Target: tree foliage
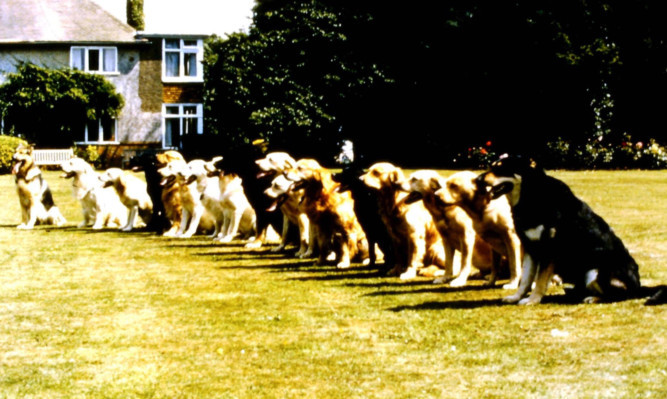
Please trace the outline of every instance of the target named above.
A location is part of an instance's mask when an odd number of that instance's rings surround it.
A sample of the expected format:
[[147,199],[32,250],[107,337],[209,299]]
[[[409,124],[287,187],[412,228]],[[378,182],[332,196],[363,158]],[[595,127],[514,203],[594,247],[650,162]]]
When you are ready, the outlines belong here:
[[492,142],[494,151],[540,152],[554,141],[585,145],[590,142],[620,141],[629,135],[638,140],[665,139],[667,124],[660,111],[667,106],[667,47],[664,5],[652,0],[574,0],[568,1],[536,0],[414,2],[407,7],[379,1],[325,0],[265,0],[256,2],[253,24],[248,33],[211,41],[208,47],[206,101],[209,129],[231,144],[263,136],[276,145],[309,155],[330,156],[335,150],[330,144],[343,137],[352,139],[372,157],[416,164],[447,165],[468,148]]
[[6,131],[23,137],[30,142],[40,146],[71,146],[74,134],[84,130],[85,121],[117,117],[124,104],[124,98],[117,93],[114,86],[101,76],[68,69],[57,70],[45,68],[28,63],[18,65],[17,72],[9,74],[6,83],[0,87],[0,112],[3,117]]

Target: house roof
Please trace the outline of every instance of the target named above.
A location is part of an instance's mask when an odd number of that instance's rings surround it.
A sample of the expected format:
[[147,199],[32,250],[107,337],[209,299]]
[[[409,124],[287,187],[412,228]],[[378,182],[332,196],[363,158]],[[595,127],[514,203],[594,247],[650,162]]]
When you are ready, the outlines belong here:
[[95,3],[89,0],[0,0],[0,43],[54,43],[58,42],[95,43],[111,43],[136,42],[136,32],[133,28],[117,19]]

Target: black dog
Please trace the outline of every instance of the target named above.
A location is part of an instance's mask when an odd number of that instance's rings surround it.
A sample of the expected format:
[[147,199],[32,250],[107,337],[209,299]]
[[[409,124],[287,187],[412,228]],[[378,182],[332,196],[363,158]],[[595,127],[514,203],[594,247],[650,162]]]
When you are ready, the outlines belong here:
[[164,207],[161,196],[162,194],[162,188],[160,184],[162,177],[157,170],[165,165],[160,165],[156,157],[157,151],[145,151],[130,158],[129,165],[133,171],[143,171],[145,175],[145,180],[147,184],[147,190],[153,204],[152,218],[147,226],[147,230],[159,233],[161,233],[169,228],[171,224],[166,217]]
[[342,172],[333,174],[333,180],[340,183],[338,190],[342,192],[349,191],[354,201],[354,211],[368,241],[370,266],[376,265],[375,243],[384,254],[384,261],[380,272],[385,273],[392,269],[395,263],[393,245],[388,231],[378,212],[378,202],[377,195],[373,192],[360,180],[360,176],[364,174],[364,170],[360,165],[360,161],[356,159],[351,142],[346,140],[342,144],[341,152],[336,158],[337,163],[342,166]]
[[[574,285],[574,293],[582,298],[587,303],[621,300],[640,296],[640,279],[637,265],[622,242],[604,220],[585,203],[576,197],[565,183],[548,175],[531,160],[521,157],[504,157],[492,164],[489,170],[478,176],[477,183],[480,190],[486,190],[495,198],[507,194],[511,204],[516,228],[525,250],[521,280],[518,290],[515,294],[504,299],[505,302],[525,304],[540,303],[553,273],[557,274],[566,282]],[[524,299],[534,281],[535,286],[529,297]]]

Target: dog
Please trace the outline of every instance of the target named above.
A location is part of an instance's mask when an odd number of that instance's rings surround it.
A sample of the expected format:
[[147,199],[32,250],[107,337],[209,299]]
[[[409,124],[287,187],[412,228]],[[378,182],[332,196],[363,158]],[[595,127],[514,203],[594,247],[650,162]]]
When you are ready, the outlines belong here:
[[388,274],[394,276],[399,274],[401,279],[410,279],[418,275],[436,277],[444,275],[445,257],[443,240],[438,231],[431,215],[422,202],[406,203],[408,195],[401,187],[405,178],[402,169],[388,162],[379,162],[370,166],[367,172],[360,177],[361,181],[370,189],[374,191],[378,201],[378,210],[383,221],[391,236],[395,253],[394,257],[396,265]]
[[331,172],[321,166],[316,160],[307,158],[298,160],[294,168],[286,172],[286,177],[294,182],[293,189],[303,189],[302,208],[315,228],[315,239],[318,252],[317,265],[323,265],[330,251],[334,251],[337,262],[337,267],[342,269],[350,267],[352,260],[359,259],[363,261],[369,257],[369,249],[365,234],[358,221],[354,212],[353,201],[349,193],[341,193],[336,190],[337,183],[332,180]]
[[[218,211],[220,214],[218,219],[208,211],[202,202],[202,195],[197,186],[196,178],[191,173],[189,164],[181,160],[172,160],[163,167],[157,170],[162,177],[161,185],[177,187],[181,206],[181,219],[179,222],[179,228],[172,237],[188,238],[198,233],[210,233],[212,238],[218,233],[221,223],[216,221],[222,220],[222,210]],[[192,161],[200,162],[196,160]]]
[[[402,189],[409,193],[406,200],[408,204],[421,200],[426,208],[430,213],[443,240],[445,248],[445,277],[435,282],[443,281],[452,274],[455,250],[461,253],[461,264],[459,276],[450,282],[451,287],[465,286],[471,273],[473,264],[481,272],[490,274],[488,284],[494,286],[500,267],[500,259],[494,256],[493,248],[484,239],[483,235],[488,229],[482,229],[483,225],[474,219],[458,204],[451,204],[443,202],[438,195],[452,183],[468,175],[467,172],[459,172],[445,180],[436,170],[419,170],[410,174],[402,185]],[[513,280],[506,288],[516,288],[518,284]],[[507,210],[511,223],[511,213],[508,205]],[[471,172],[474,179],[476,174]]]
[[172,236],[179,230],[181,215],[181,207],[180,202],[179,189],[174,180],[170,182],[172,184],[161,185],[162,179],[157,170],[163,167],[169,162],[173,160],[184,160],[183,156],[177,151],[173,150],[169,150],[162,152],[147,151],[130,159],[130,166],[134,172],[143,171],[147,185],[147,190],[153,204],[153,213],[147,229],[166,236]]
[[72,193],[75,199],[79,201],[81,205],[83,220],[77,227],[81,228],[92,225],[92,229],[101,229],[105,227],[121,227],[123,222],[127,220],[127,210],[121,202],[119,197],[115,190],[111,187],[104,187],[99,178],[99,175],[89,163],[77,156],[61,163],[60,166],[63,172],[62,178],[72,179]]
[[258,139],[249,144],[240,146],[229,151],[214,165],[217,170],[229,174],[233,174],[239,177],[243,183],[244,193],[248,201],[256,214],[256,224],[257,236],[246,244],[246,248],[260,248],[268,238],[269,225],[277,232],[282,231],[283,215],[278,212],[272,212],[268,210],[273,200],[263,192],[271,185],[272,176],[263,174],[256,161],[265,156],[268,148],[268,143],[262,139]]
[[296,160],[285,152],[270,152],[256,162],[260,170],[260,177],[272,177],[271,185],[265,190],[265,194],[274,200],[268,209],[274,211],[279,208],[283,215],[283,221],[281,233],[281,243],[271,251],[276,252],[284,250],[289,242],[290,226],[296,226],[299,233],[299,248],[294,255],[300,258],[310,257],[315,253],[314,234],[307,216],[301,209],[300,205],[304,190],[293,190],[291,181],[285,178],[283,174],[296,166]]
[[[556,273],[567,283],[574,285],[573,293],[585,303],[622,300],[636,296],[640,290],[640,278],[637,264],[620,239],[603,219],[573,193],[566,183],[546,174],[533,160],[519,156],[505,156],[492,163],[489,169],[478,176],[476,180],[480,190],[487,190],[493,200],[506,194],[512,209],[513,219],[524,250],[521,281],[516,293],[503,299],[506,303],[533,304],[540,303],[547,290],[552,274]],[[526,296],[534,282],[534,289]]]
[[103,187],[113,187],[118,195],[122,204],[128,209],[128,215],[126,224],[122,227],[121,231],[130,231],[138,224],[137,216],[139,216],[142,222],[147,225],[150,221],[153,206],[152,201],[147,191],[147,186],[146,182],[135,176],[119,168],[109,168],[100,175],[99,179],[103,183]]
[[244,194],[241,179],[236,176],[219,174],[213,165],[222,157],[215,157],[211,161],[195,160],[188,162],[187,173],[184,177],[187,185],[194,181],[199,192],[201,202],[208,212],[213,217],[215,224],[215,229],[212,235],[216,240],[223,242],[231,242],[239,232],[244,239],[255,235],[255,214]]
[[383,258],[383,263],[379,273],[385,274],[395,266],[394,250],[390,234],[378,211],[378,199],[375,191],[370,189],[359,178],[365,173],[360,164],[360,160],[355,155],[353,143],[349,140],[344,140],[341,144],[341,152],[335,157],[335,161],[342,167],[341,172],[332,174],[333,180],[339,184],[337,191],[342,192],[349,192],[354,202],[354,211],[367,239],[369,247],[369,266],[373,267],[377,264],[376,246],[381,250]]
[[60,212],[54,201],[52,193],[39,168],[34,162],[33,155],[34,146],[26,145],[18,145],[12,158],[12,167],[11,172],[14,176],[18,196],[21,209],[22,222],[16,227],[20,229],[32,229],[36,224],[40,224],[60,226],[66,223],[66,220]]

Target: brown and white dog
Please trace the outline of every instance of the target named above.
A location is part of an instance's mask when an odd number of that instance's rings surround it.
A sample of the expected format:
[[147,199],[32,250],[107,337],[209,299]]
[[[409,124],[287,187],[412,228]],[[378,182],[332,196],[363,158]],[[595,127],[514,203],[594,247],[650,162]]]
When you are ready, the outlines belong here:
[[121,227],[127,219],[127,209],[121,202],[119,197],[113,187],[104,187],[99,178],[99,175],[89,163],[79,157],[74,157],[69,160],[62,162],[60,166],[63,172],[62,178],[72,179],[72,193],[75,199],[79,201],[81,206],[83,219],[78,226],[80,228],[92,225],[92,229],[100,229],[104,227]]
[[274,210],[278,205],[283,215],[283,222],[280,245],[272,249],[273,253],[281,251],[287,246],[289,239],[289,230],[291,225],[296,225],[299,231],[299,249],[294,255],[301,258],[313,256],[314,250],[314,231],[310,229],[310,224],[307,216],[300,206],[303,195],[303,190],[293,190],[293,182],[287,179],[283,174],[296,166],[296,160],[285,152],[270,152],[263,158],[255,160],[263,176],[269,175],[273,177],[271,186],[264,191],[274,201],[270,209]]
[[349,268],[353,259],[368,260],[368,244],[363,231],[356,217],[353,207],[353,201],[348,193],[341,193],[336,190],[337,184],[332,180],[331,172],[324,168],[315,159],[302,159],[296,162],[295,167],[286,173],[287,178],[295,182],[294,189],[303,189],[302,208],[315,228],[315,234],[317,246],[319,252],[317,264],[324,264],[326,258],[331,250],[336,254],[338,268]]
[[152,202],[147,190],[146,182],[139,178],[119,168],[109,168],[99,176],[105,188],[112,186],[116,191],[121,201],[128,211],[128,216],[126,224],[122,229],[124,231],[131,231],[137,224],[139,215],[144,224],[149,223],[152,213]]
[[176,151],[170,150],[162,153],[155,154],[155,174],[159,181],[160,188],[160,197],[162,205],[164,209],[164,217],[170,224],[169,228],[163,233],[164,236],[173,237],[179,231],[182,214],[182,207],[180,195],[180,189],[179,184],[176,179],[162,179],[160,174],[156,171],[166,166],[171,161],[185,161],[182,155]]
[[495,199],[485,190],[479,190],[476,182],[477,174],[469,171],[461,171],[450,176],[436,193],[437,198],[443,206],[457,206],[465,210],[472,220],[475,231],[481,236],[483,240],[491,245],[495,251],[505,256],[509,262],[510,281],[502,287],[508,289],[517,289],[520,280],[523,251],[520,239],[515,229],[511,206],[506,196],[501,196]]
[[13,162],[11,171],[15,178],[15,182],[20,204],[22,217],[22,222],[16,227],[20,229],[31,229],[37,224],[44,224],[60,226],[66,223],[66,219],[61,214],[53,199],[52,193],[39,168],[34,162],[33,155],[33,146],[19,145],[15,151],[13,158]]
[[394,243],[396,265],[389,275],[400,275],[401,279],[414,278],[417,274],[430,277],[441,276],[446,273],[441,268],[445,266],[445,252],[442,238],[438,232],[433,218],[422,202],[406,203],[408,194],[402,190],[402,185],[405,178],[402,169],[388,162],[380,162],[372,165],[361,178],[365,185],[376,192],[380,215],[388,229]]

